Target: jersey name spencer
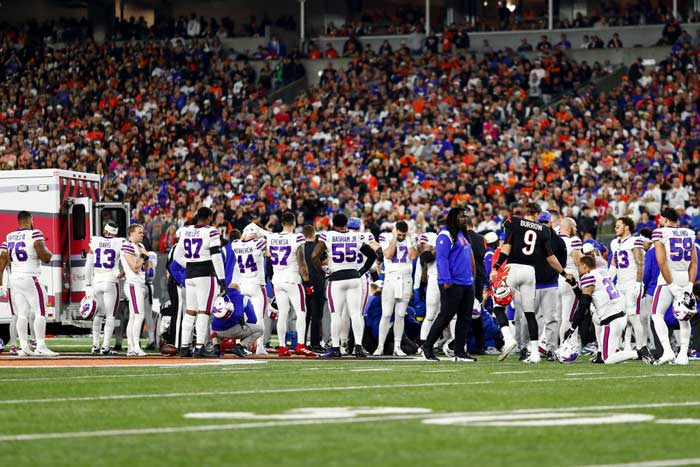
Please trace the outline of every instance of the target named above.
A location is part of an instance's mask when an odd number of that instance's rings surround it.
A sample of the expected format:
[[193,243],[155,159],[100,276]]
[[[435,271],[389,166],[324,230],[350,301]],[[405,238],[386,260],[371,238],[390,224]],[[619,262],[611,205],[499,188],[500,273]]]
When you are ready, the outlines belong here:
[[[652,242],[661,241],[665,248],[667,263],[672,274],[680,272],[687,272],[690,266],[692,257],[693,245],[695,236],[692,230],[686,228],[676,227],[662,227],[654,230],[652,234]],[[660,272],[657,280],[659,285],[667,283]],[[684,282],[689,279],[686,276]]]
[[128,284],[145,285],[145,268],[142,266],[138,272],[134,272],[128,264],[126,258],[126,254],[129,254],[139,258],[140,254],[140,248],[144,248],[142,244],[136,244],[127,240],[121,244],[121,253],[120,258],[125,275],[125,282]]
[[[406,274],[410,275],[412,272],[413,263],[409,256],[409,249],[413,246],[412,243],[407,235],[403,241],[397,241],[394,256],[390,259],[385,258],[384,263],[385,274]],[[393,238],[392,233],[382,233],[379,237],[379,243],[383,251],[387,250]]]
[[616,238],[611,243],[611,251],[615,259],[617,271],[617,280],[618,284],[629,284],[637,281],[638,266],[634,258],[633,250],[636,248],[644,248],[644,242],[642,238],[637,236],[629,236],[623,239]]
[[504,224],[504,228],[506,235],[506,243],[511,245],[511,249],[508,259],[508,264],[523,264],[533,266],[536,264],[536,257],[542,255],[546,258],[552,254],[549,241],[550,231],[542,224],[517,217],[510,217]]
[[[436,248],[437,234],[433,232],[427,232],[422,234],[419,241],[428,245],[434,249]],[[428,265],[428,281],[437,283],[437,263],[435,260]]]
[[304,236],[300,233],[282,232],[270,234],[267,239],[268,251],[273,270],[272,283],[288,283],[297,284],[302,282],[297,255],[297,251],[305,242]]
[[115,237],[106,237],[96,236],[91,238],[90,243],[90,248],[93,252],[94,256],[93,283],[114,282],[118,281],[119,266],[121,249],[124,239]]
[[575,263],[573,256],[573,252],[578,250],[579,252],[582,248],[582,244],[581,239],[577,236],[570,237],[567,235],[559,235],[564,240],[566,247],[567,252],[567,256],[566,265],[564,266],[565,272],[569,273],[578,278],[578,269]]
[[232,242],[231,247],[236,259],[236,265],[234,269],[233,281],[239,285],[243,282],[261,285],[265,285],[265,251],[267,243],[265,237],[258,237],[260,238],[250,239],[245,241],[239,240]]
[[0,250],[5,250],[8,254],[12,277],[27,276],[40,276],[41,272],[41,261],[34,247],[34,243],[39,240],[44,240],[43,234],[40,230],[30,229],[21,229],[8,234],[5,241],[0,246]]
[[596,268],[580,277],[580,285],[581,289],[588,287],[593,286],[592,302],[595,307],[591,309],[592,317],[597,323],[614,314],[624,311],[624,306],[620,294],[607,270],[603,268]]
[[326,245],[328,257],[328,271],[331,273],[344,270],[357,270],[358,255],[362,246],[366,242],[361,233],[352,231],[342,232],[332,230],[324,232],[319,235],[319,240]]

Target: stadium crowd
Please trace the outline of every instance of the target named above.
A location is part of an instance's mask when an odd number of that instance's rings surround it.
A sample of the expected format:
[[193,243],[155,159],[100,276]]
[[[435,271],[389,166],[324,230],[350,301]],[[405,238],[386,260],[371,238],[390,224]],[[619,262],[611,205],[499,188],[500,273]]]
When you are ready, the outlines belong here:
[[609,93],[599,92],[588,82],[606,73],[600,66],[572,62],[560,50],[544,51],[533,60],[497,50],[482,58],[457,52],[441,53],[430,48],[415,55],[406,46],[394,51],[350,50],[353,59],[345,69],[336,69],[330,61],[318,83],[289,104],[266,99],[266,94],[296,63],[284,60],[276,72],[266,65],[259,73],[212,42],[137,42],[120,45],[77,42],[60,51],[44,47],[6,47],[12,39],[4,34],[0,58],[0,169],[54,167],[102,174],[105,199],[129,202],[133,222],[143,223],[150,248],[166,253],[174,246],[176,229],[190,223],[197,209],[208,206],[215,213],[214,224],[226,238],[232,229],[243,230],[251,221],[277,232],[285,210],[298,214],[297,222],[325,230],[334,214],[358,217],[376,237],[395,221],[405,220],[412,235],[434,229],[438,216],[457,205],[469,205],[473,230],[500,232],[505,218],[531,201],[577,220],[581,239],[612,240],[616,219],[627,214],[638,227],[655,228],[663,205],[680,210],[680,225],[700,229],[698,124],[699,52],[690,42],[677,40],[672,54],[653,68],[636,61],[620,84]]

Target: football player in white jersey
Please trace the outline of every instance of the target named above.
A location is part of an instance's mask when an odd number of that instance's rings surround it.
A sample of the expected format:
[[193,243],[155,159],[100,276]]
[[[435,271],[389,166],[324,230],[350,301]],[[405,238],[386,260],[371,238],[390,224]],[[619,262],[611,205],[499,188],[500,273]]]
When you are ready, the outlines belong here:
[[[312,254],[313,265],[318,271],[322,271],[322,261],[327,254],[329,275],[327,280],[326,293],[331,315],[331,334],[332,346],[323,357],[330,358],[340,357],[340,320],[344,306],[348,309],[351,319],[355,343],[354,353],[357,358],[367,358],[367,353],[361,345],[364,331],[364,323],[361,306],[361,295],[362,291],[360,277],[367,272],[376,258],[376,254],[360,234],[356,232],[347,231],[347,217],[343,214],[336,214],[332,221],[333,229],[320,234],[319,241]],[[356,264],[358,251],[366,256],[364,267],[358,270]]]
[[129,318],[126,331],[128,344],[127,356],[144,356],[147,354],[140,348],[140,336],[145,315],[144,301],[146,292],[145,287],[145,271],[148,267],[148,258],[147,253],[142,243],[144,232],[143,226],[139,224],[131,224],[127,231],[128,239],[122,243],[120,260],[125,274],[124,290],[129,304]]
[[305,259],[303,246],[305,241],[303,234],[294,232],[296,225],[296,216],[289,211],[281,215],[282,233],[273,233],[268,236],[267,248],[273,271],[272,282],[278,309],[277,326],[277,332],[279,341],[278,356],[287,356],[292,353],[285,345],[290,306],[294,309],[296,316],[296,328],[298,341],[294,350],[295,355],[315,356],[317,355],[306,348],[306,294],[313,294],[313,288],[309,282],[308,268]]
[[[372,233],[364,231],[361,219],[356,217],[352,217],[348,219],[348,230],[359,233],[365,242],[369,244],[376,253],[379,246]],[[351,320],[347,308],[344,308],[341,318],[340,345],[341,354],[345,355],[349,354],[348,344],[351,327]],[[366,271],[360,278],[362,290],[361,301],[361,308],[363,313],[369,299],[371,278],[370,271]],[[365,256],[360,252],[357,253],[357,266],[358,270],[362,269],[365,262]]]
[[427,277],[425,296],[426,313],[423,321],[421,325],[420,336],[420,346],[427,337],[433,322],[440,308],[440,292],[437,280],[437,264],[435,258],[437,234],[434,232],[426,232],[421,235],[419,239],[420,261],[422,271]]
[[[564,241],[566,245],[567,255],[566,265],[564,265],[564,270],[567,274],[571,274],[576,279],[578,279],[578,261],[582,255],[581,249],[582,245],[581,239],[576,234],[576,222],[568,216],[561,219],[559,226],[559,235]],[[559,294],[561,302],[561,312],[560,341],[563,341],[565,332],[571,327],[571,321],[578,305],[578,301],[573,288],[569,283],[567,283],[565,278],[560,276],[559,279]]]
[[[110,345],[115,326],[115,320],[118,315],[120,291],[119,278],[124,275],[120,271],[120,255],[123,238],[115,237],[118,233],[118,226],[111,222],[104,225],[102,236],[95,236],[91,238],[86,263],[86,296],[93,297],[97,305],[97,312],[93,320],[92,333],[92,354],[115,355]],[[99,340],[103,319],[104,321],[104,335],[102,347],[100,349]]]
[[[2,276],[9,262],[10,268],[10,280],[12,288],[11,299],[12,310],[17,314],[17,328],[20,344],[18,355],[25,356],[37,355],[48,356],[54,356],[59,355],[47,348],[45,340],[46,316],[46,299],[45,288],[40,281],[41,271],[41,263],[48,263],[51,259],[52,254],[45,245],[43,233],[33,228],[32,214],[26,211],[20,211],[18,215],[18,223],[19,229],[8,234],[5,241],[0,246],[0,284],[3,283]],[[29,318],[34,313],[33,326],[37,343],[36,350],[32,351],[29,345],[27,333]],[[0,296],[7,297],[7,290],[0,285]]]
[[662,210],[660,217],[660,228],[655,229],[652,234],[656,258],[659,266],[660,272],[652,303],[652,323],[663,348],[663,355],[654,363],[663,364],[673,362],[682,365],[688,365],[688,351],[691,329],[690,322],[679,320],[680,330],[680,350],[677,356],[673,353],[668,336],[668,329],[664,320],[664,314],[675,298],[681,298],[686,291],[692,292],[693,281],[697,272],[697,254],[693,244],[695,236],[692,230],[685,228],[677,227],[679,216],[675,209],[668,207]]
[[379,242],[384,255],[384,265],[385,275],[382,292],[382,317],[379,325],[378,346],[373,355],[378,356],[383,355],[384,345],[390,326],[392,316],[394,316],[394,347],[393,356],[403,356],[407,355],[401,350],[401,342],[404,330],[404,319],[407,314],[407,309],[413,291],[412,284],[413,261],[418,255],[415,244],[408,235],[408,224],[404,221],[398,221],[393,228],[391,233],[382,233],[379,237]]
[[598,342],[604,364],[613,364],[633,359],[640,358],[650,362],[652,358],[646,347],[640,347],[638,351],[620,350],[620,346],[622,335],[627,323],[624,310],[625,304],[607,269],[597,267],[595,258],[586,255],[579,259],[580,283],[579,303],[572,321],[571,329],[567,330],[566,339],[578,337],[573,335],[586,314],[591,313],[592,320],[599,328]]
[[[252,304],[259,324],[265,322],[264,318],[268,308],[265,273],[265,260],[267,244],[266,236],[267,232],[252,224],[248,224],[240,237],[238,231],[232,231],[232,240],[230,248],[234,255],[236,263],[233,276],[232,283],[238,284],[241,292],[249,298]],[[267,355],[263,342],[264,338],[262,336],[257,339],[254,350],[257,355]]]
[[191,348],[192,332],[196,330],[196,344],[194,356],[200,358],[217,358],[218,354],[207,350],[205,344],[209,336],[210,316],[212,306],[217,290],[218,282],[218,293],[223,295],[226,291],[226,284],[223,260],[221,253],[221,244],[220,235],[217,229],[211,226],[212,211],[206,207],[202,207],[197,212],[195,218],[195,225],[187,227],[182,233],[174,254],[174,259],[180,264],[184,264],[186,269],[185,289],[186,301],[186,312],[182,320],[182,340],[178,355],[188,357],[193,355]]
[[632,235],[635,225],[633,220],[628,217],[621,217],[616,221],[615,230],[617,237],[613,239],[610,246],[612,257],[610,271],[612,276],[617,278],[616,286],[623,296],[628,324],[625,336],[625,350],[632,350],[631,339],[633,330],[638,349],[646,345],[646,339],[643,326],[640,318],[643,289],[642,281],[644,270],[644,242],[642,238]]

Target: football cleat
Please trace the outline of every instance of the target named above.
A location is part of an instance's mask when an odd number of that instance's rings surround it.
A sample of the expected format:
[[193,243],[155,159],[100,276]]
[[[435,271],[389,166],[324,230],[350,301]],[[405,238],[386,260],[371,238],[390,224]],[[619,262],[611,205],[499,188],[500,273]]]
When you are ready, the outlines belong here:
[[36,355],[34,351],[33,352],[30,348],[22,349],[24,348],[20,348],[20,349],[15,352],[17,352],[16,355],[19,356],[34,356]]
[[665,353],[658,359],[653,363],[656,365],[661,365],[675,361],[676,357],[673,353],[673,352],[669,353]]
[[542,361],[541,360],[539,353],[535,353],[530,355],[522,361],[524,362],[522,363],[529,364],[538,364]]
[[302,355],[308,357],[317,357],[317,354],[308,349],[304,344],[298,343],[297,342],[294,352],[295,355]]
[[116,351],[115,351],[111,348],[103,348],[100,350],[100,354],[104,356],[111,356],[118,355]]
[[10,348],[10,355],[14,355],[17,356],[18,354],[18,349],[16,345],[12,345]]
[[284,357],[291,356],[291,352],[288,348],[284,346],[280,346],[277,350],[277,353],[279,357]]
[[345,356],[350,354],[347,342],[343,343],[341,341],[340,347],[339,347],[341,355]]
[[589,343],[582,348],[581,353],[584,355],[595,355],[598,351],[597,345],[594,343]]
[[156,350],[156,346],[155,342],[151,342],[146,346],[145,350]]
[[326,352],[321,355],[321,358],[341,358],[341,356],[340,352],[338,348],[329,347]]
[[383,348],[379,347],[377,347],[373,353],[372,355],[375,356],[383,356],[384,352],[383,353]]
[[99,355],[101,350],[99,346],[92,346],[92,347],[91,351],[92,355]]
[[1,338],[0,341],[0,353],[2,353],[5,349],[5,345],[3,340]]
[[199,347],[201,348],[196,349],[193,355],[196,358],[218,358],[219,356],[218,354],[208,350],[205,346]]
[[440,361],[435,355],[432,349],[429,349],[425,347],[421,347],[420,352],[423,360],[428,361]]
[[517,346],[517,342],[514,339],[510,341],[505,343],[504,344],[499,355],[498,360],[499,361],[504,361]]
[[396,356],[407,356],[407,355],[400,347],[396,347],[393,352],[393,355]]
[[694,350],[689,353],[689,360],[700,360],[700,351]]
[[453,358],[454,356],[454,352],[453,350],[449,348],[449,343],[452,341],[450,340],[446,342],[445,343],[442,348],[443,353],[449,358]]
[[452,358],[454,362],[475,362],[478,360],[477,359],[468,354],[464,353],[466,354],[456,355]]
[[356,358],[366,358],[370,355],[369,354],[361,345],[355,345],[354,350],[354,354]]
[[177,354],[178,356],[188,358],[193,357],[193,355],[191,347],[187,346],[188,347],[180,347]]
[[689,359],[687,354],[679,353],[673,363],[675,365],[682,365],[684,366],[689,364]]
[[37,355],[49,357],[55,357],[59,355],[57,352],[52,351],[46,347],[44,346],[42,347],[37,347],[37,348],[34,353]]
[[603,360],[601,352],[596,352],[595,356],[590,359],[590,363],[595,364],[604,364],[604,360]]
[[241,358],[246,358],[248,354],[244,347],[240,344],[236,344],[236,345],[230,348],[231,353]]
[[643,347],[637,351],[638,355],[638,358],[642,360],[645,363],[650,365],[654,364],[654,359],[653,357],[646,346]]

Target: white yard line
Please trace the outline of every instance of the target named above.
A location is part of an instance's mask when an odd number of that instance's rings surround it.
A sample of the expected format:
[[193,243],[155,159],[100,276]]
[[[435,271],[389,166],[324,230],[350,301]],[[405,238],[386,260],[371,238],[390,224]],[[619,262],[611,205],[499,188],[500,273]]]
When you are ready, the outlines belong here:
[[[251,428],[266,428],[296,426],[337,424],[408,420],[415,420],[446,417],[461,417],[471,415],[484,415],[504,413],[499,412],[434,413],[398,415],[376,416],[350,418],[346,417],[336,418],[326,418],[302,420],[284,420],[208,425],[110,430],[70,432],[36,433],[5,435],[0,435],[0,442],[9,442],[60,439],[67,439],[101,437],[109,437],[152,434],[164,434],[246,429]],[[532,413],[536,414],[543,411],[568,413],[579,410],[592,411],[601,411],[634,408],[646,408],[700,406],[700,401],[689,401],[687,402],[672,402],[645,404],[637,404],[537,409],[527,409],[504,412],[510,415],[522,413]],[[700,464],[700,459],[679,459],[677,460],[642,462],[622,464],[593,465],[584,467],[667,467],[693,465]],[[192,393],[183,393],[183,395],[196,395]]]
[[[487,380],[482,381],[448,382],[411,383],[343,386],[304,387],[273,389],[260,389],[221,391],[159,393],[66,397],[0,400],[0,406],[5,405],[35,404],[44,403],[103,401],[112,400],[149,399],[199,396],[248,395],[317,392],[347,391],[377,389],[414,388],[444,386],[466,386],[495,384],[496,382]],[[673,377],[673,375],[661,374],[648,374],[644,375],[564,378],[558,378],[522,379],[497,382],[497,384],[526,384],[560,382],[601,381],[606,380],[618,380],[639,379]]]
[[492,372],[489,374],[496,375],[506,375],[521,374],[534,373],[534,370],[523,370],[521,371],[500,371]]
[[390,371],[393,369],[391,368],[367,368],[363,369],[352,369],[348,371],[355,372],[366,372],[385,371]]
[[577,373],[565,373],[566,376],[592,376],[606,374],[603,372],[581,372]]
[[579,467],[668,467],[681,466],[700,465],[700,458],[691,458],[689,459],[680,459],[666,460],[648,461],[627,463],[611,464],[600,464],[584,466]]

